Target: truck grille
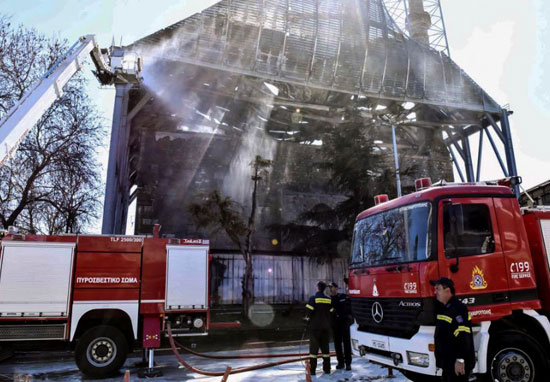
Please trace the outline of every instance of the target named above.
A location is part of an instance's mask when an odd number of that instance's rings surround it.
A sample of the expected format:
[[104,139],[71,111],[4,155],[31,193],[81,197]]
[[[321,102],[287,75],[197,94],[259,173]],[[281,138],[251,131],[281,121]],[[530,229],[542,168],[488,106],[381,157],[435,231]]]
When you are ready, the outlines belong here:
[[[433,299],[385,298],[351,298],[351,303],[353,315],[358,324],[360,331],[364,331],[396,337],[410,339],[417,332],[420,324],[428,324],[433,321]],[[376,302],[380,303],[383,313],[383,317],[380,323],[376,322],[373,316],[373,304]]]

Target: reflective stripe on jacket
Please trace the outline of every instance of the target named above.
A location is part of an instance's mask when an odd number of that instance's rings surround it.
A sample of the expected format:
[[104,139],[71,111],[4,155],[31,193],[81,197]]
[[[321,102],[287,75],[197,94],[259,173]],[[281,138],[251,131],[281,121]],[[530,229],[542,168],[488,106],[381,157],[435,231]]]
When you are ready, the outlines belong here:
[[465,359],[467,370],[472,370],[475,365],[475,353],[473,339],[471,317],[465,305],[459,300],[453,296],[449,302],[444,306],[440,303],[436,316],[436,326],[434,338],[435,342],[435,354],[437,367],[454,371],[454,365],[457,359]]
[[330,329],[331,325],[331,314],[334,310],[332,306],[331,298],[327,297],[324,293],[318,292],[313,296],[311,296],[306,306],[307,313],[310,318],[310,328],[313,330]]

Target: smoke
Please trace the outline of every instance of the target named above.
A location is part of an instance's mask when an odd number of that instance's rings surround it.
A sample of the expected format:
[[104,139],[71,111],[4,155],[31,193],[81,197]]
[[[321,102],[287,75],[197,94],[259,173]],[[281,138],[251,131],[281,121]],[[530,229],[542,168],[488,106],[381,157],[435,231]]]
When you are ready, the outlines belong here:
[[224,180],[223,187],[223,191],[234,200],[244,205],[250,197],[253,184],[251,177],[252,171],[251,165],[257,155],[265,159],[273,160],[276,147],[276,141],[266,134],[263,124],[265,123],[255,116],[250,116],[246,123],[247,129],[242,137],[238,151],[231,161],[229,171]]
[[[266,133],[265,125],[269,119],[272,107],[268,106],[274,98],[278,90],[275,86],[267,84],[261,91],[262,105],[242,104],[239,100],[240,93],[250,98],[250,93],[241,85],[241,79],[229,73],[187,63],[181,58],[201,54],[196,51],[198,34],[190,33],[188,28],[182,28],[169,38],[157,43],[135,46],[134,51],[142,57],[144,63],[143,76],[145,89],[152,94],[155,100],[168,115],[163,117],[173,121],[173,126],[156,126],[156,129],[166,130],[170,133],[156,134],[157,140],[166,137],[172,140],[184,134],[192,133],[209,136],[209,139],[196,140],[199,146],[192,149],[198,153],[192,162],[186,162],[178,187],[182,193],[188,194],[191,183],[198,171],[202,172],[206,168],[202,164],[204,157],[213,143],[216,136],[230,138],[232,143],[226,144],[229,166],[223,179],[210,183],[210,188],[220,188],[224,194],[245,206],[249,204],[253,184],[251,178],[252,169],[251,163],[258,155],[265,159],[274,160],[277,141]],[[234,93],[233,99],[227,97],[228,90]],[[222,53],[218,52],[219,56],[214,61],[220,62]],[[206,174],[213,178],[215,174]],[[239,54],[244,57],[245,52]]]

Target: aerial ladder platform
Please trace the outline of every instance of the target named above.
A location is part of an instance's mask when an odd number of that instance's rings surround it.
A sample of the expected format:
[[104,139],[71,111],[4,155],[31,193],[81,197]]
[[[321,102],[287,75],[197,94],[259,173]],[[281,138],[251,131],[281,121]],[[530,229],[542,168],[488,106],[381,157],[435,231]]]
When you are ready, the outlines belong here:
[[63,89],[68,82],[82,67],[84,62],[89,54],[95,67],[94,74],[102,85],[133,83],[138,83],[142,80],[140,76],[142,64],[139,56],[132,54],[124,56],[115,53],[122,50],[106,49],[100,49],[94,35],[87,35],[80,38],[69,49],[16,103],[0,121],[0,167],[4,165],[14,153],[21,142],[50,106],[63,95]]

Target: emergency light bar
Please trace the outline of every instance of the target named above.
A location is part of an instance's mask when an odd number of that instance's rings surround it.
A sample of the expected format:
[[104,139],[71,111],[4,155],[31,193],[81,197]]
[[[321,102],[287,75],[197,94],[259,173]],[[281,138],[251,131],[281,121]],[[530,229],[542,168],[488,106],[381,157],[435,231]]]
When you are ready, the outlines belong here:
[[432,186],[432,183],[430,178],[428,177],[426,178],[422,178],[415,180],[415,185],[416,191],[420,191],[428,188]]
[[380,194],[382,195],[377,195],[374,197],[374,201],[375,205],[376,205],[387,202],[389,199],[388,195],[386,194]]

